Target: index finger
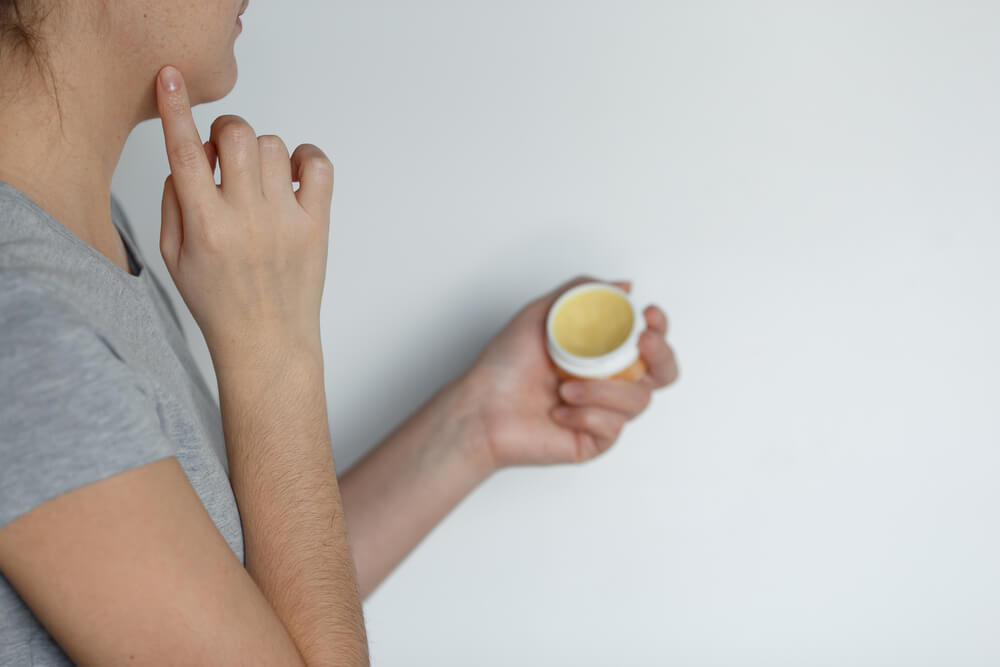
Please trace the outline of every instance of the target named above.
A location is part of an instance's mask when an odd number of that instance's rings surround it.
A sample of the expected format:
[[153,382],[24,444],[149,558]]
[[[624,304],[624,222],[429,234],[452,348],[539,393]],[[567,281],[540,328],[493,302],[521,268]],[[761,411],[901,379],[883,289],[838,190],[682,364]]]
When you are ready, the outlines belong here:
[[174,67],[168,65],[161,69],[157,78],[157,101],[163,129],[167,155],[182,210],[187,213],[193,201],[215,189],[214,175],[210,172],[205,156],[205,150],[192,116],[189,96],[181,73]]

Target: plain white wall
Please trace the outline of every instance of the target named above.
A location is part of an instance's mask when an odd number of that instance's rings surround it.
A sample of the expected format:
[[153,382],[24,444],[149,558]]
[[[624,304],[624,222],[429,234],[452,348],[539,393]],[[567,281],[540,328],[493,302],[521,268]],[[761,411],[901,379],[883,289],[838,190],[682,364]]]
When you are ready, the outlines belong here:
[[[1000,311],[996,302],[1000,165],[1000,5],[986,2],[872,2],[447,1],[355,3],[301,0],[251,3],[237,47],[241,81],[226,100],[196,109],[203,135],[217,114],[242,114],[259,132],[322,146],[336,161],[336,191],[323,324],[332,433],[338,469],[346,469],[466,363],[524,302],[583,271],[608,279],[632,278],[640,304],[656,302],[667,310],[683,374],[604,456],[585,466],[503,471],[473,493],[370,598],[365,608],[375,665],[734,665],[1000,665],[999,485]],[[143,124],[130,139],[115,183],[154,271],[166,277],[157,246],[160,190],[166,166],[158,121]],[[207,377],[213,376],[202,338],[193,345]]]

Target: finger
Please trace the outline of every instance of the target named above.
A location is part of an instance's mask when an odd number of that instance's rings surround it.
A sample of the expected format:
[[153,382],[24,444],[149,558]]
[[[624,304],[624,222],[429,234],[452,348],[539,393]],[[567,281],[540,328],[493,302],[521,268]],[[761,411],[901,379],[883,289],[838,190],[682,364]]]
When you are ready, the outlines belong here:
[[647,408],[651,399],[651,390],[649,386],[628,380],[616,379],[575,381],[563,382],[558,391],[565,402],[574,406],[585,406],[598,407],[625,414],[630,420]]
[[258,139],[261,167],[261,178],[264,195],[269,199],[275,199],[291,196],[293,191],[290,173],[290,158],[288,150],[283,140],[274,135],[261,135]]
[[572,430],[587,434],[592,438],[598,454],[604,452],[620,435],[627,421],[626,415],[601,408],[589,407],[560,406],[552,410],[552,418],[559,424]]
[[214,183],[214,175],[217,165],[218,154],[214,144],[209,138],[203,145],[210,170],[212,174],[213,181]]
[[159,245],[161,254],[167,267],[173,272],[173,268],[178,257],[183,238],[181,211],[176,192],[173,175],[169,175],[165,181],[161,204],[161,225]]
[[654,305],[650,305],[644,310],[644,314],[647,325],[650,329],[655,331],[662,336],[666,335],[668,331],[668,320],[665,314],[661,309]]
[[580,431],[573,431],[576,438],[576,462],[581,463],[594,458],[598,456],[609,448],[614,441],[608,442],[601,440],[599,443],[590,432]]
[[642,356],[647,365],[647,374],[652,380],[656,388],[664,387],[675,381],[678,375],[678,371],[674,352],[661,335],[654,331],[647,329],[640,336],[638,345]]
[[236,115],[229,114],[216,118],[211,127],[211,140],[217,149],[223,194],[237,201],[252,201],[262,196],[262,189],[259,150],[256,133],[244,119]]
[[189,97],[181,72],[172,66],[166,66],[159,71],[156,84],[158,109],[161,119],[167,155],[174,181],[175,188],[182,210],[186,212],[193,211],[196,202],[214,193],[214,181],[205,160],[203,146],[192,116]]
[[301,184],[295,195],[299,203],[314,219],[329,221],[334,181],[334,169],[332,163],[322,150],[311,144],[304,144],[297,147],[290,158],[292,180]]

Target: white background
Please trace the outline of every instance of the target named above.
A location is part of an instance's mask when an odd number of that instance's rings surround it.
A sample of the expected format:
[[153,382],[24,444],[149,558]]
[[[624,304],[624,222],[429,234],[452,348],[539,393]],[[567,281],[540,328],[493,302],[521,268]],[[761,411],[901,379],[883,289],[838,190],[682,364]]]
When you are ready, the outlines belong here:
[[[1000,5],[986,2],[795,2],[519,1],[298,2],[251,2],[237,46],[242,75],[230,97],[195,110],[204,137],[217,114],[239,113],[260,132],[322,146],[336,163],[336,192],[323,322],[331,425],[337,465],[342,472],[457,372],[523,303],[578,273],[635,281],[635,298],[666,309],[683,374],[603,457],[580,467],[503,470],[464,501],[365,604],[373,662],[380,667],[412,665],[734,665],[1000,665],[1000,586],[998,390],[1000,311],[997,306],[1000,119]],[[143,124],[131,137],[115,183],[154,271],[167,277],[157,246],[161,183],[167,171],[158,121]],[[199,337],[194,351],[211,379],[210,360]]]

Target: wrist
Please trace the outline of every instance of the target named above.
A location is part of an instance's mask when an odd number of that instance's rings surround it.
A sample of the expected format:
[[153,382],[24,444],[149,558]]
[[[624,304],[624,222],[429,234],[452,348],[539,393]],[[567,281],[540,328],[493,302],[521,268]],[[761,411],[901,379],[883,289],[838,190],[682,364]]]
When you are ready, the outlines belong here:
[[321,343],[318,335],[314,337],[296,337],[284,335],[269,335],[259,332],[252,336],[234,336],[225,342],[209,345],[209,350],[215,372],[220,384],[234,382],[246,383],[271,382],[290,373],[304,374],[303,379],[311,378],[315,372],[322,378],[324,366]]
[[485,424],[482,418],[482,409],[484,394],[484,386],[472,371],[463,374],[453,380],[440,391],[436,401],[440,407],[442,419],[440,424],[449,431],[449,436],[443,439],[470,475],[482,481],[498,469],[489,444]]

